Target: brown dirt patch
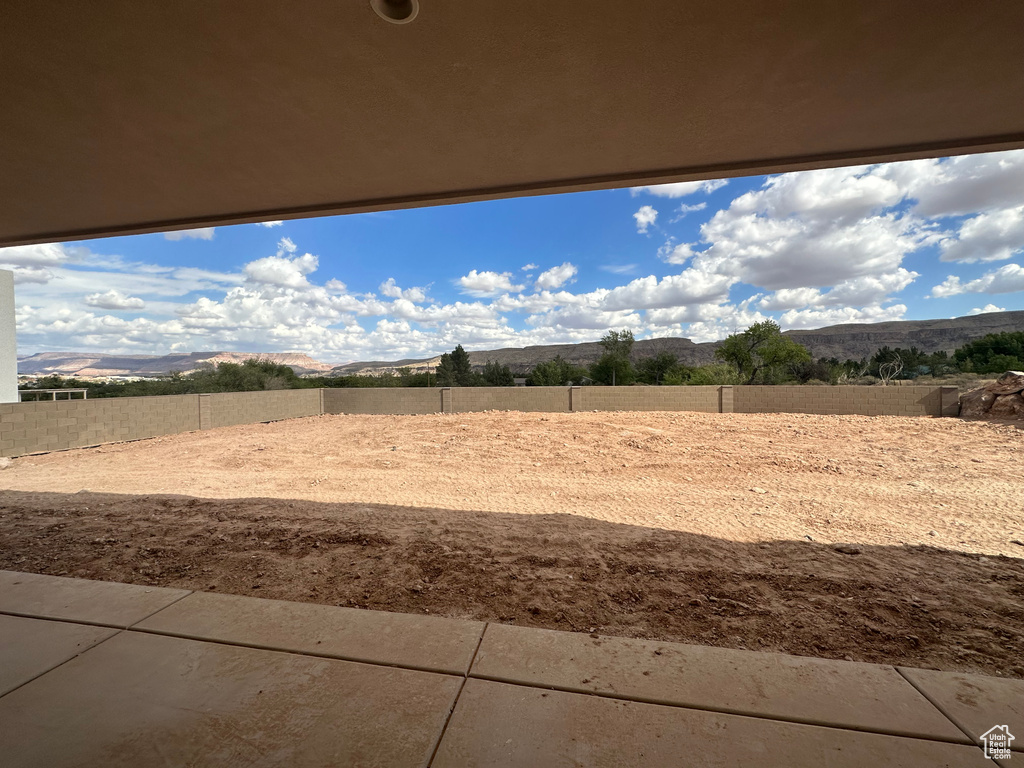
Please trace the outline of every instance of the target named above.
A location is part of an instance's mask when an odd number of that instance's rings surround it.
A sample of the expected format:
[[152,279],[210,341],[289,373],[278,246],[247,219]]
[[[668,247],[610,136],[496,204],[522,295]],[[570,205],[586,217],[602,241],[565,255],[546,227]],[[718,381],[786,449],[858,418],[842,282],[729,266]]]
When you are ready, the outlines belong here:
[[1024,545],[1024,487],[1018,469],[1023,432],[1004,425],[933,419],[670,413],[530,414],[486,413],[408,417],[330,416],[217,430],[19,459],[0,478],[0,568],[508,622],[572,630],[1024,677]]

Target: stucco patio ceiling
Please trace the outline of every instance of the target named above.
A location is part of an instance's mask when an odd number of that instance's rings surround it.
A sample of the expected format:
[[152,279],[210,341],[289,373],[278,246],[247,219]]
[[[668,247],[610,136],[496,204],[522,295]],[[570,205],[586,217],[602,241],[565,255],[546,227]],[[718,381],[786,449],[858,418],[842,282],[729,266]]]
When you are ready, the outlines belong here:
[[4,2],[0,44],[0,243],[13,244],[650,183],[1024,147],[1024,3],[1013,0],[980,3],[902,0],[775,2],[686,1],[423,0],[416,20],[391,25],[373,12],[368,0],[168,2]]

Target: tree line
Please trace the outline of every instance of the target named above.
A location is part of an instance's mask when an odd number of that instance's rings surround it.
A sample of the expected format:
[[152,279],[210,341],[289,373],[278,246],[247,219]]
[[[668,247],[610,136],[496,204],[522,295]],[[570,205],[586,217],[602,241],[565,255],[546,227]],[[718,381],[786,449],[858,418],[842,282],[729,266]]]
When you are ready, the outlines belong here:
[[[630,330],[610,331],[601,339],[602,355],[589,366],[575,365],[559,356],[536,365],[525,378],[527,386],[605,385],[626,386],[639,383],[648,385],[797,384],[835,384],[915,379],[921,376],[943,377],[960,373],[999,374],[1007,370],[1024,370],[1024,331],[991,334],[960,347],[951,356],[945,352],[925,353],[914,347],[906,349],[883,346],[869,358],[840,360],[834,357],[815,360],[804,346],[782,334],[777,323],[767,320],[726,338],[715,352],[715,362],[704,366],[686,366],[673,353],[663,352],[633,361],[634,336]],[[443,354],[434,372],[414,372],[409,368],[369,375],[298,377],[291,367],[260,359],[203,366],[188,373],[174,372],[164,377],[123,382],[94,382],[52,375],[19,386],[23,389],[85,388],[91,397],[191,394],[324,387],[428,387],[515,386],[514,376],[509,367],[489,360],[481,371],[475,371],[464,348],[459,344],[452,352]]]

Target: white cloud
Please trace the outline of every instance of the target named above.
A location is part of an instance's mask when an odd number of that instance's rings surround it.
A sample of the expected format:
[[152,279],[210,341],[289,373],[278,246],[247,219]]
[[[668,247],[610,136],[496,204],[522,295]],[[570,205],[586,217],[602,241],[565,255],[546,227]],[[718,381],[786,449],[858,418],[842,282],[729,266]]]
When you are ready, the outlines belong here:
[[671,223],[675,223],[683,219],[690,213],[698,212],[707,209],[707,202],[702,202],[697,204],[681,204],[677,211],[677,215],[671,219]]
[[554,289],[559,288],[568,282],[576,275],[578,271],[577,267],[567,261],[565,263],[542,272],[538,277],[536,281],[536,287],[538,290],[545,289]]
[[684,264],[696,254],[693,248],[694,243],[681,243],[677,244],[671,239],[658,249],[658,254],[659,258],[669,264],[680,265]]
[[759,307],[767,311],[777,311],[800,308],[818,303],[822,296],[821,291],[815,288],[794,288],[790,289],[781,289],[757,302]]
[[638,233],[646,233],[649,227],[655,223],[659,212],[650,205],[645,205],[640,207],[637,212],[632,215],[636,221],[637,229]]
[[210,240],[214,238],[215,227],[208,227],[206,228],[201,228],[180,230],[163,233],[166,240],[177,241],[185,239],[193,239]]
[[277,286],[281,288],[300,289],[310,287],[306,276],[317,270],[319,265],[318,257],[309,253],[296,257],[290,255],[297,252],[297,246],[290,238],[285,237],[279,240],[276,255],[255,260],[246,264],[243,269],[247,282],[269,286]]
[[10,270],[13,274],[14,282],[16,285],[23,284],[47,284],[56,277],[55,273],[49,269],[38,267],[11,267]]
[[849,323],[873,323],[903,319],[908,307],[902,304],[896,304],[885,308],[877,305],[861,308],[845,307],[818,309],[790,310],[780,315],[779,324],[784,330],[810,328]]
[[270,221],[259,222],[259,226],[270,228],[281,226],[285,223],[281,220],[276,220]]
[[880,174],[897,182],[915,202],[914,214],[930,217],[962,216],[1024,205],[1024,150],[1004,152],[960,156],[939,160],[920,160],[881,166]]
[[691,181],[649,186],[643,186],[631,188],[630,192],[634,196],[645,192],[660,197],[677,198],[701,192],[709,194],[723,187],[729,182],[725,179],[710,179],[712,180]]
[[32,284],[45,285],[56,278],[57,274],[53,269],[75,260],[75,253],[61,244],[50,243],[33,245],[0,248],[0,268],[12,271],[15,285],[25,285]]
[[244,272],[249,281],[267,285],[274,285],[286,288],[301,288],[309,286],[306,276],[316,270],[318,266],[318,257],[308,253],[302,256],[293,258],[277,256],[267,257],[253,261],[245,265]]
[[982,277],[962,284],[958,276],[950,276],[939,285],[933,287],[930,295],[934,298],[944,298],[965,293],[980,293],[997,294],[1024,291],[1024,267],[1012,262],[1003,266],[996,270],[985,273]]
[[697,269],[686,269],[681,274],[666,276],[660,279],[653,275],[636,279],[625,285],[610,289],[600,289],[589,294],[603,309],[619,311],[625,310],[650,309],[723,301],[727,298],[729,288],[734,281],[731,277],[705,272]]
[[527,318],[527,323],[534,326],[541,325],[555,329],[564,329],[597,331],[612,328],[639,328],[642,323],[641,315],[632,311],[609,311],[591,307],[576,306],[556,310],[539,315],[534,315]]
[[403,298],[413,302],[423,302],[427,300],[426,289],[418,287],[414,287],[404,290],[398,287],[394,278],[388,278],[384,283],[380,284],[379,289],[382,294],[387,297],[396,299]]
[[883,211],[903,198],[897,184],[881,176],[877,168],[848,168],[787,174],[769,178],[762,188],[737,197],[727,209],[719,210],[700,230],[708,247],[695,256],[694,266],[731,275],[746,283],[771,290],[832,286],[853,278],[897,274],[904,256],[940,239],[929,224],[909,215]]
[[999,307],[990,303],[981,308],[974,308],[969,311],[967,315],[974,315],[997,312],[1005,312],[1006,308]]
[[145,308],[145,303],[141,298],[128,296],[115,289],[112,289],[104,293],[96,293],[88,295],[84,298],[85,304],[92,307],[111,310],[140,310]]
[[1024,205],[980,214],[963,222],[955,238],[946,239],[941,244],[941,260],[969,263],[977,262],[1005,260],[1024,250]]
[[901,267],[892,272],[873,276],[864,276],[843,281],[821,296],[817,303],[824,306],[833,305],[847,305],[858,306],[881,303],[890,295],[904,290],[920,275],[916,272],[909,271]]
[[50,267],[59,266],[72,259],[72,255],[66,247],[57,243],[41,244],[0,248],[0,263],[4,268],[15,267]]
[[499,273],[491,271],[478,271],[474,269],[464,276],[458,279],[457,284],[464,293],[478,297],[492,296],[502,292],[517,292],[523,290],[524,286],[512,284],[512,272]]
[[529,263],[519,268],[523,271],[529,272],[538,268],[538,265],[533,263]]

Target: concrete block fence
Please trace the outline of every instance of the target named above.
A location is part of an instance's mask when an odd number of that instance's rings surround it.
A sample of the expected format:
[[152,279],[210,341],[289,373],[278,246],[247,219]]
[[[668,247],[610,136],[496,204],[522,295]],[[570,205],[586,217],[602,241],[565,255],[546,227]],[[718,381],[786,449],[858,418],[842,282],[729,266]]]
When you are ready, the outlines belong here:
[[959,411],[957,387],[910,386],[890,387],[832,386],[755,386],[599,387],[314,389],[14,403],[0,404],[0,456],[9,457],[235,425],[327,414],[405,414],[460,413],[490,410],[539,412],[612,411],[689,411],[715,413],[788,413],[922,416],[957,416]]

